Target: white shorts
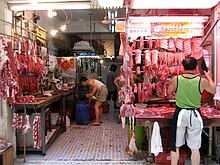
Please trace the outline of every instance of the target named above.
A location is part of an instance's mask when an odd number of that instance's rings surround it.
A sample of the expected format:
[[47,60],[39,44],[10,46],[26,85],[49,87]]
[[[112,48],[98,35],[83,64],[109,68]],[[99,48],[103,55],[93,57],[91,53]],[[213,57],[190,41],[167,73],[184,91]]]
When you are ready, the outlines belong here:
[[190,149],[199,149],[201,146],[201,137],[203,126],[203,122],[201,116],[197,110],[190,110],[182,109],[179,114],[178,117],[177,123],[176,142],[176,147],[179,147],[185,144],[185,140]]

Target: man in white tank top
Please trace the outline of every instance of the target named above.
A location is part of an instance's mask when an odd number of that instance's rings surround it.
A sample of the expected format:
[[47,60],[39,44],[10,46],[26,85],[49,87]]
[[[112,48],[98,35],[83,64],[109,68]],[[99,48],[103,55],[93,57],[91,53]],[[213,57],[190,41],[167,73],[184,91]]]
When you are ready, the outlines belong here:
[[96,99],[95,108],[95,118],[96,116],[95,122],[91,125],[94,126],[98,126],[103,122],[102,119],[102,105],[106,100],[108,94],[108,90],[105,84],[102,83],[102,82],[95,79],[89,79],[89,80],[85,77],[81,77],[80,79],[80,83],[84,86],[88,86],[92,89],[91,93],[85,95],[90,99],[94,98]]

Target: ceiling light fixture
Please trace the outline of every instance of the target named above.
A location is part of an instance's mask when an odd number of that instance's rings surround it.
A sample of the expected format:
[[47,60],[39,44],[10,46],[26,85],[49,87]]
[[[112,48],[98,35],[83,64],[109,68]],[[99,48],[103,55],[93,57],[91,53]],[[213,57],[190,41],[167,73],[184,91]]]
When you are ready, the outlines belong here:
[[30,3],[34,5],[38,4],[38,0],[30,0]]
[[202,16],[148,16],[136,17],[134,16],[132,17],[133,16],[129,17],[129,21],[130,23],[151,22],[206,22],[208,19],[208,17]]
[[192,9],[211,8],[217,4],[219,0],[143,0],[131,0],[131,2],[130,7],[133,9]]
[[55,36],[58,32],[58,30],[54,30],[56,29],[52,30],[51,30],[50,34],[53,36]]
[[63,25],[60,27],[61,31],[65,31],[66,30],[66,26],[68,25]]
[[107,13],[104,17],[104,19],[102,21],[103,24],[110,24],[111,22],[112,21],[107,18],[109,18]]
[[53,17],[57,16],[57,12],[54,10],[48,10],[48,14],[47,12],[48,17],[52,18]]
[[92,4],[93,7],[96,8],[112,9],[121,8],[123,7],[123,4],[124,0],[91,0]]
[[90,2],[72,2],[70,3],[39,3],[35,5],[27,3],[22,3],[24,4],[18,3],[14,3],[8,4],[9,8],[14,11],[33,10],[49,10],[53,9],[54,10],[71,9],[88,9],[92,8],[89,6],[91,5]]

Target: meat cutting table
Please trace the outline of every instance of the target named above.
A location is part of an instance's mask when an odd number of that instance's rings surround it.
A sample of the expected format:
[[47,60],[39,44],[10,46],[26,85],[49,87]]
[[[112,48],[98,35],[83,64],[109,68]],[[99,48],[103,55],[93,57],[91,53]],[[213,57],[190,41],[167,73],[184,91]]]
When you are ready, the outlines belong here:
[[[136,106],[135,116],[136,122],[136,126],[144,126],[148,141],[148,160],[152,162],[151,145],[151,140],[153,125],[155,121],[157,121],[162,129],[162,127],[170,127],[172,118],[175,108],[158,107],[156,108],[137,108]],[[220,126],[220,111],[210,107],[202,107],[201,109],[204,125],[204,127],[208,129],[208,133],[205,134],[208,135],[208,147],[209,145],[208,152],[208,158],[212,158],[212,153],[213,133],[213,127],[217,127]]]
[[[42,96],[44,97],[39,96],[39,101],[31,103],[17,103],[13,106],[15,106],[15,111],[18,112],[24,112],[24,109],[27,109],[27,113],[32,114],[32,113],[36,115],[36,114],[40,116],[41,117],[40,128],[40,133],[42,138],[41,141],[41,148],[39,149],[34,149],[33,146],[29,147],[27,147],[27,151],[41,151],[44,156],[46,153],[46,148],[49,147],[50,144],[53,143],[56,137],[57,136],[61,133],[66,131],[66,114],[65,107],[66,97],[70,96],[70,95],[74,94],[75,90],[69,90],[67,91],[58,91],[54,92],[52,96]],[[48,110],[48,108],[46,108],[56,102],[59,102],[60,108],[61,109],[60,116],[60,125],[56,127],[56,131],[54,133],[46,143],[45,124],[45,117]],[[17,149],[20,150],[26,150],[26,147],[21,147]],[[24,156],[25,158],[25,154],[24,152]]]

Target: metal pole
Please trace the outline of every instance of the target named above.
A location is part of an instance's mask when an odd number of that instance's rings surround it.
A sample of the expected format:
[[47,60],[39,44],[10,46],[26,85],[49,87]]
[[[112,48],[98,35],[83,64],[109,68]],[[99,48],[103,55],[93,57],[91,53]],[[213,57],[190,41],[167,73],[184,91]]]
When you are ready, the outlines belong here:
[[219,19],[217,19],[213,25],[211,27],[207,33],[204,37],[200,45],[200,47],[202,47],[204,43],[214,28],[217,23],[218,23]]
[[89,13],[90,19],[90,46],[92,46],[92,13]]

